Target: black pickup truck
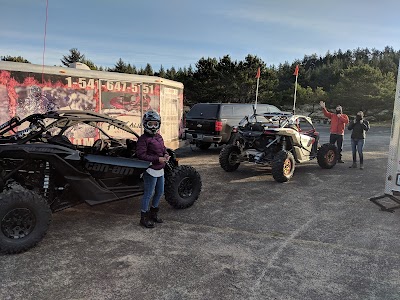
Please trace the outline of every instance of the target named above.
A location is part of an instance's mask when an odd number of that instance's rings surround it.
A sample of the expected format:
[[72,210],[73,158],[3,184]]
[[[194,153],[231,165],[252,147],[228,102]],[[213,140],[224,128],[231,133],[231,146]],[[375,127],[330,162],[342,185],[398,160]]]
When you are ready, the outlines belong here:
[[[185,137],[190,144],[194,144],[202,150],[206,150],[213,144],[216,146],[231,143],[233,138],[232,131],[234,126],[237,126],[240,121],[246,116],[252,115],[254,112],[254,104],[212,103],[198,103],[193,106],[186,116]],[[266,104],[257,104],[257,113],[266,113],[281,112],[278,108],[272,105]]]

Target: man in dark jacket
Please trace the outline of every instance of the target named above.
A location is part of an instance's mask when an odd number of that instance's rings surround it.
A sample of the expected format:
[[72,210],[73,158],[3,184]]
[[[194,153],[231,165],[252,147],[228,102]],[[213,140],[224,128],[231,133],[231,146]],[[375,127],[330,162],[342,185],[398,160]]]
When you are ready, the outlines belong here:
[[352,130],[351,138],[351,142],[353,159],[353,165],[349,168],[357,168],[357,164],[356,151],[359,155],[360,165],[360,169],[363,170],[363,149],[365,141],[366,133],[370,127],[368,121],[363,118],[364,115],[362,111],[359,111],[357,114],[355,119],[350,122],[348,126],[348,130]]

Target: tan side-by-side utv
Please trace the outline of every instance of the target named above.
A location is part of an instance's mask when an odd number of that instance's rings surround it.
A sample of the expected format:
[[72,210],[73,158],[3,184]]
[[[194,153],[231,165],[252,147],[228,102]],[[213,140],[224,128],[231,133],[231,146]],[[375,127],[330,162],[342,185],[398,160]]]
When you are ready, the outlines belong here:
[[239,167],[240,163],[246,161],[252,163],[271,166],[273,178],[279,182],[286,182],[290,180],[294,173],[296,163],[302,163],[317,158],[318,163],[322,168],[329,169],[335,166],[338,156],[337,146],[328,143],[321,146],[319,143],[319,135],[312,123],[311,118],[304,116],[287,113],[270,113],[268,114],[254,114],[249,117],[245,117],[234,130],[236,135],[234,141],[222,149],[219,156],[219,161],[221,166],[225,171],[230,172],[234,171]]

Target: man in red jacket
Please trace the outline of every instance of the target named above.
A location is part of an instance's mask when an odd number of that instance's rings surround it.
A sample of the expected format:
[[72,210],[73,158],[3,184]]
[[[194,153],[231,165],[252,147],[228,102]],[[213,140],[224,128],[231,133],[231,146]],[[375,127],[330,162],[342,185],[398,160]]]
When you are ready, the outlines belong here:
[[336,108],[336,112],[334,113],[327,111],[324,100],[319,102],[323,110],[324,115],[331,120],[330,133],[330,144],[337,144],[339,155],[338,163],[344,163],[341,152],[342,152],[344,132],[346,126],[349,122],[348,116],[342,112],[342,108],[339,104]]

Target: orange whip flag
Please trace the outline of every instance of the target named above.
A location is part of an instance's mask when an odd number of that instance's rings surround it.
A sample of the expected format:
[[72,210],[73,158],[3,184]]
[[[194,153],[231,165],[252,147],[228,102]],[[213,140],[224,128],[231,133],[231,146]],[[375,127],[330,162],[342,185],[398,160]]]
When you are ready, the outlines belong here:
[[293,75],[298,76],[299,69],[299,65],[296,65],[295,70],[293,74]]
[[256,78],[260,78],[260,66],[257,71]]

